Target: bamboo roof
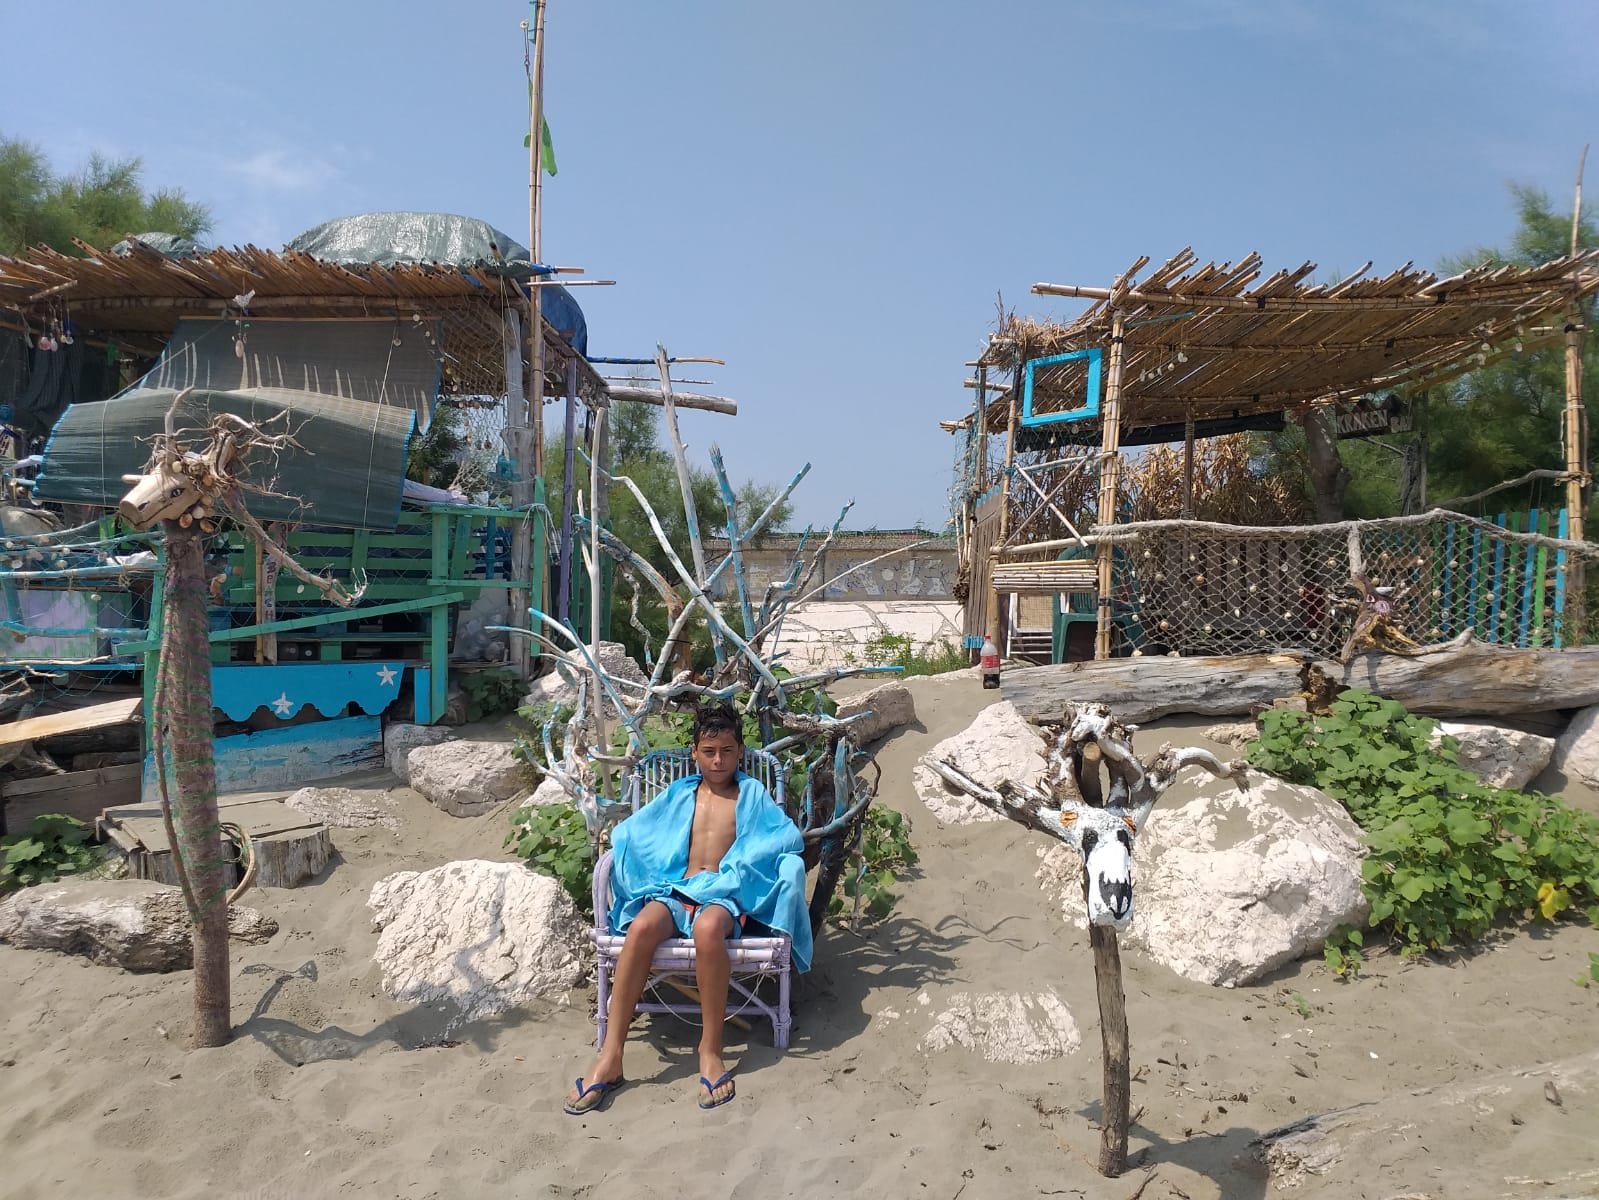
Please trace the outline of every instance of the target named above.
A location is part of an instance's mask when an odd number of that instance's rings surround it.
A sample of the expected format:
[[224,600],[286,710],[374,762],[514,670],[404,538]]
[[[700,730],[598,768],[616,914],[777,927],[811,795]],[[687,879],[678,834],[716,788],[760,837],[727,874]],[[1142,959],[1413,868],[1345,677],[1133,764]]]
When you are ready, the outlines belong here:
[[[352,318],[439,321],[444,391],[465,395],[503,396],[506,391],[503,316],[508,309],[524,309],[524,294],[515,280],[487,269],[434,264],[340,265],[291,250],[278,253],[250,246],[211,250],[183,260],[172,259],[134,239],[124,255],[112,255],[80,241],[75,243],[87,257],[74,257],[40,246],[13,257],[0,256],[0,322],[21,319],[33,328],[46,328],[52,318],[69,317],[79,336],[115,342],[138,353],[156,354],[183,317],[201,314],[255,320]],[[548,371],[545,394],[564,395],[563,365],[572,347],[545,321]],[[580,394],[589,400],[604,395],[604,383],[582,356],[577,356]],[[247,316],[236,299],[249,293]]]
[[[1563,337],[1564,313],[1575,297],[1599,291],[1599,250],[1528,267],[1485,266],[1445,278],[1406,265],[1384,276],[1368,277],[1370,265],[1334,284],[1306,284],[1318,267],[1313,262],[1266,276],[1258,253],[1235,263],[1200,263],[1187,247],[1140,281],[1149,258],[1140,258],[1108,288],[1039,283],[1033,293],[1092,300],[1086,313],[1067,324],[1007,317],[977,364],[1008,371],[1021,361],[1098,347],[1103,353],[1107,381],[1113,314],[1123,316],[1125,361],[1121,397],[1124,427],[1289,411],[1309,403],[1351,398],[1395,387],[1441,383],[1495,359]],[[1034,367],[1033,414],[1042,415],[1082,407],[1087,387],[1086,361]],[[988,429],[1005,429],[1010,393],[989,403]]]

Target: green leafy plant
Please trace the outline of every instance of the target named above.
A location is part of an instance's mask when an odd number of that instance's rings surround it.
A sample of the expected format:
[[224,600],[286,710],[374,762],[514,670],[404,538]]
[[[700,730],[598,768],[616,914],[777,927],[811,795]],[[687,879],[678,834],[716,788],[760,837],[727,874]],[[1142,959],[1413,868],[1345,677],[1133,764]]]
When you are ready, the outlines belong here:
[[460,677],[466,701],[466,721],[471,722],[487,719],[517,710],[522,689],[520,680],[513,670],[495,670],[466,672]]
[[63,875],[85,871],[95,865],[95,857],[89,845],[90,831],[86,824],[69,816],[58,814],[44,814],[34,817],[27,832],[0,838],[0,893],[52,881]]
[[588,832],[581,813],[571,804],[556,803],[518,809],[513,813],[511,830],[503,844],[513,847],[530,869],[554,878],[570,896],[581,914],[591,915],[594,859]]
[[[1275,709],[1263,715],[1261,739],[1249,748],[1250,763],[1294,782],[1315,785],[1341,801],[1364,830],[1369,851],[1362,868],[1363,889],[1371,905],[1370,926],[1384,928],[1402,953],[1415,954],[1480,937],[1498,922],[1523,918],[1549,920],[1577,910],[1599,925],[1599,818],[1570,809],[1560,799],[1487,786],[1457,762],[1458,742],[1447,737],[1433,747],[1434,721],[1410,714],[1403,706],[1359,689],[1342,692],[1325,717]],[[1363,962],[1364,937],[1357,928],[1330,939],[1324,954],[1339,975],[1357,974]]]
[[925,650],[917,650],[913,640],[908,634],[893,634],[885,632],[867,641],[861,649],[866,664],[876,666],[898,666],[903,677],[939,674],[966,668],[972,665],[966,652],[948,640],[929,645]]
[[909,839],[909,824],[900,812],[880,806],[872,806],[867,812],[859,855],[859,869],[847,873],[843,882],[843,896],[831,897],[829,909],[830,915],[842,915],[847,905],[852,909],[858,906],[868,920],[880,920],[891,912],[897,897],[893,889],[900,876],[917,865],[919,858]]

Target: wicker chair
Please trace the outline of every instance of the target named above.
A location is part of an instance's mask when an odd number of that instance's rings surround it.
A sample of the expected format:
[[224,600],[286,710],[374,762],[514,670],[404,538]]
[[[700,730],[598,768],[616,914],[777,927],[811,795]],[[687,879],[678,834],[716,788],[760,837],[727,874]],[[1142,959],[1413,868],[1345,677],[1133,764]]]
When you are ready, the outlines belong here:
[[[775,1047],[787,1049],[791,1025],[790,1002],[791,975],[790,937],[776,932],[771,936],[745,936],[728,943],[731,966],[728,1010],[729,1016],[754,1012],[771,1020]],[[596,1018],[598,1043],[603,1044],[607,1027],[611,980],[626,937],[611,930],[609,924],[611,853],[608,849],[596,864],[593,881],[594,929],[592,934],[597,950],[598,996]],[[654,954],[644,996],[637,1011],[671,1013],[691,1018],[700,1016],[699,1002],[686,999],[669,1001],[662,999],[659,986],[669,979],[692,988],[695,980],[695,946],[692,939],[672,938],[662,942]],[[633,812],[673,782],[696,772],[687,748],[653,751],[640,760],[627,780],[627,799]],[[747,749],[741,767],[746,773],[764,783],[780,806],[784,804],[785,769],[778,758],[761,750]],[[778,996],[775,1006],[760,997],[755,990],[762,979],[778,979]]]

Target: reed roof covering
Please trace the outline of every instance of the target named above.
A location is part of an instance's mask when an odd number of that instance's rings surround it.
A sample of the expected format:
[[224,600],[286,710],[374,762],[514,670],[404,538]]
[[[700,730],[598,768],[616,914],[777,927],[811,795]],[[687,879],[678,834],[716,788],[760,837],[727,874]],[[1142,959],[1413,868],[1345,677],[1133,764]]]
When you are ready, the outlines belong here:
[[[106,253],[84,242],[75,243],[87,257],[77,258],[40,246],[13,257],[0,256],[0,321],[14,323],[19,318],[33,329],[47,328],[51,319],[69,318],[78,336],[110,341],[144,354],[158,353],[183,316],[210,315],[256,320],[352,318],[438,321],[441,328],[441,369],[444,391],[466,395],[502,396],[506,391],[503,314],[526,304],[518,281],[488,268],[425,263],[337,264],[289,249],[279,253],[251,247],[209,250],[180,261],[133,239],[122,254]],[[546,394],[564,394],[563,363],[571,347],[546,321]],[[589,399],[604,395],[604,382],[579,355],[579,394]],[[236,299],[249,294],[247,315]]]
[[[1018,354],[1025,360],[1099,347],[1108,372],[1113,313],[1124,318],[1123,425],[1140,426],[1204,419],[1289,411],[1311,402],[1344,399],[1405,385],[1436,384],[1498,357],[1561,338],[1565,324],[1560,315],[1577,297],[1599,290],[1599,250],[1557,259],[1534,267],[1487,266],[1444,278],[1406,265],[1384,276],[1368,277],[1370,265],[1334,284],[1306,284],[1318,267],[1313,262],[1265,276],[1260,256],[1252,253],[1238,263],[1200,263],[1186,248],[1140,281],[1138,275],[1150,262],[1142,257],[1108,288],[1035,283],[1034,293],[1090,299],[1090,309],[1068,324],[1009,316],[978,361],[987,367],[1010,371]],[[1086,394],[1087,365],[1081,360],[1035,369],[1034,415],[1081,408]],[[1006,394],[989,404],[988,429],[1004,429],[1010,397]]]

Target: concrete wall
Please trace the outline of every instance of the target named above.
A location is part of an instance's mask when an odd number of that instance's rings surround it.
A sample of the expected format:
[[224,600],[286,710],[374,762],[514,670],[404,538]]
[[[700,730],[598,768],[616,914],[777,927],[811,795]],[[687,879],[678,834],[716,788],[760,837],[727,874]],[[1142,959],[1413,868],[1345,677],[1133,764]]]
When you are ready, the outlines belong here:
[[[951,597],[957,566],[955,545],[951,538],[883,558],[886,553],[926,540],[926,532],[840,534],[813,574],[807,591],[823,588],[815,597],[795,607],[784,624],[778,650],[787,652],[784,664],[795,670],[866,663],[866,644],[884,635],[909,636],[917,650],[927,650],[944,641],[959,647],[962,640],[962,606]],[[781,534],[764,539],[761,546],[743,551],[744,569],[757,605],[769,584],[785,579],[798,543],[797,535]],[[707,558],[713,562],[727,552],[725,540],[707,540]],[[719,581],[721,598],[733,596],[732,580],[726,575]],[[824,534],[812,538],[813,547]]]
[[[939,539],[936,543],[882,558],[887,553],[925,540],[930,535],[915,531],[911,533],[840,534],[813,574],[811,588],[828,585],[818,598],[834,601],[907,599],[918,600],[949,600],[957,568],[956,551],[953,539]],[[744,569],[757,603],[770,583],[784,578],[799,541],[796,535],[782,534],[764,538],[760,546],[743,550]],[[725,540],[707,540],[707,559],[714,562],[727,552]],[[732,595],[730,571],[719,582],[723,595]],[[811,546],[818,545],[823,533],[812,537]]]

